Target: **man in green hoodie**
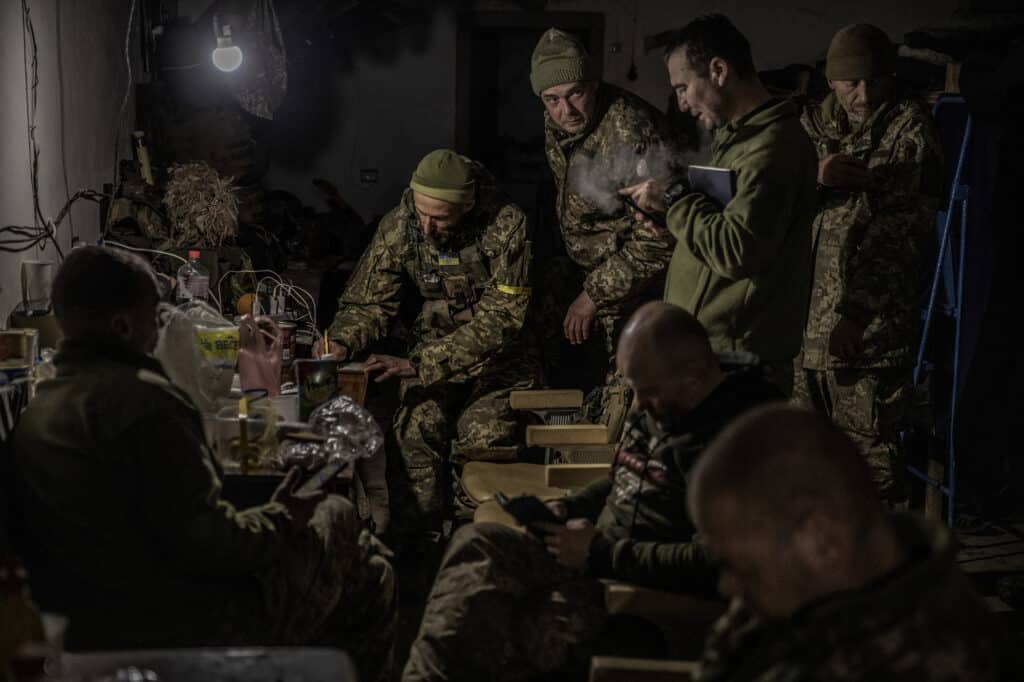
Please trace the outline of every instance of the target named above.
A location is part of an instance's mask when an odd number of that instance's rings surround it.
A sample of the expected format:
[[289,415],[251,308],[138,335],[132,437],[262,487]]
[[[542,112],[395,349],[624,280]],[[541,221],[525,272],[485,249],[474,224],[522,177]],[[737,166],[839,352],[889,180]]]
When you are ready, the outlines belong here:
[[776,384],[788,393],[792,385],[792,361],[799,350],[811,280],[810,227],[815,211],[816,156],[799,122],[799,110],[793,102],[772,99],[757,77],[748,41],[725,16],[713,15],[699,17],[678,32],[666,48],[666,67],[681,106],[714,133],[711,165],[734,172],[734,193],[724,205],[702,193],[689,191],[683,183],[669,188],[653,179],[622,191],[648,212],[665,215],[665,223],[677,241],[667,275],[664,299],[691,311],[707,329],[716,352],[741,351],[756,353]]
[[832,93],[820,104],[807,104],[801,120],[819,155],[817,215],[814,222],[814,278],[802,352],[796,368],[794,402],[826,413],[855,440],[868,459],[881,495],[894,504],[906,500],[899,432],[912,425],[907,419],[917,411],[911,374],[920,330],[920,312],[924,297],[928,247],[933,237],[941,187],[941,150],[936,127],[924,103],[898,88],[892,76],[896,51],[883,31],[866,23],[846,26],[835,34],[827,54],[826,71]]
[[681,308],[662,302],[649,302],[633,315],[621,335],[617,359],[626,384],[636,392],[635,402],[609,476],[566,498],[548,502],[550,509],[566,523],[531,526],[529,534],[500,524],[481,523],[463,527],[453,536],[428,599],[424,617],[402,678],[406,682],[419,682],[461,679],[526,680],[587,658],[607,621],[600,578],[612,578],[651,587],[710,594],[715,583],[686,513],[685,490],[689,470],[708,443],[726,424],[755,405],[784,397],[753,369],[724,373],[698,320]]
[[596,321],[611,365],[614,361],[616,338],[628,316],[642,303],[659,297],[672,249],[672,236],[633,220],[615,191],[660,171],[673,148],[664,115],[638,96],[602,81],[597,63],[575,37],[552,27],[542,35],[531,57],[530,84],[544,106],[545,151],[557,191],[555,210],[565,250],[582,282],[581,286],[564,281],[552,282],[545,288],[552,293],[565,290],[568,306],[558,306],[559,319],[544,319],[547,330],[561,322],[561,331],[571,344],[583,344],[590,336]]
[[1017,679],[1021,672],[1007,634],[957,565],[956,543],[947,528],[911,513],[888,514],[878,498],[869,469],[852,441],[823,415],[786,405],[768,405],[755,408],[722,431],[693,468],[688,485],[688,506],[707,551],[720,567],[719,590],[733,602],[708,639],[698,679],[704,682],[764,682],[816,680],[920,682],[967,680],[982,682]]

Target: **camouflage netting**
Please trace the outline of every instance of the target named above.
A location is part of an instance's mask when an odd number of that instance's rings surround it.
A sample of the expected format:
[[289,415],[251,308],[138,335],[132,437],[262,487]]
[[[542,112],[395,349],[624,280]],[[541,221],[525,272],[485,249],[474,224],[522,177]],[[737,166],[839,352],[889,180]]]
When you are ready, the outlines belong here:
[[226,238],[238,235],[238,200],[232,178],[223,178],[205,162],[172,165],[168,171],[168,179],[163,200],[171,225],[169,239],[171,246],[182,247],[219,248]]

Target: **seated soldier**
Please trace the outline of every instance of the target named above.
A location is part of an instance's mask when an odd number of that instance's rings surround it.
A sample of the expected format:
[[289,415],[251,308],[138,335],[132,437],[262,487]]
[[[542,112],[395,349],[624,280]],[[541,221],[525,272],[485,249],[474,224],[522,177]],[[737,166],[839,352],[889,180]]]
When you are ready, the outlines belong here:
[[428,600],[422,624],[403,675],[405,682],[460,679],[524,680],[577,662],[600,632],[607,618],[600,578],[615,578],[646,586],[697,592],[713,592],[713,581],[698,545],[692,542],[694,529],[685,512],[685,481],[689,469],[711,438],[728,422],[754,405],[784,396],[754,372],[722,373],[704,330],[692,315],[669,303],[650,302],[641,307],[629,320],[620,338],[616,359],[626,382],[637,394],[609,478],[590,485],[579,494],[547,503],[565,526],[544,524],[525,534],[503,525],[482,523],[464,527],[453,536]]
[[339,310],[329,331],[330,352],[339,359],[352,358],[386,336],[404,298],[420,295],[423,305],[413,327],[409,358],[372,354],[364,366],[369,372],[382,372],[375,380],[399,377],[401,406],[395,417],[394,432],[402,459],[399,470],[388,468],[393,534],[404,539],[421,530],[438,531],[447,508],[448,455],[456,477],[466,461],[476,459],[515,460],[523,444],[522,428],[507,400],[511,390],[534,388],[540,370],[537,358],[522,331],[530,296],[529,277],[530,246],[524,212],[495,188],[493,178],[479,165],[447,149],[433,151],[421,160],[399,205],[383,218],[369,247],[363,255],[339,301]]
[[33,578],[34,595],[42,608],[69,616],[66,646],[71,650],[263,644],[267,645],[328,644],[351,652],[364,680],[388,680],[395,618],[393,574],[375,539],[359,525],[353,506],[342,497],[296,496],[297,470],[289,473],[266,506],[238,510],[222,498],[219,470],[205,441],[201,416],[185,393],[171,384],[159,363],[150,356],[157,336],[157,286],[150,266],[133,255],[90,245],[70,252],[53,283],[53,308],[64,338],[54,361],[58,376],[42,383],[15,431],[13,443],[18,540]]
[[866,463],[849,438],[823,416],[779,404],[757,408],[731,425],[710,445],[690,475],[688,500],[691,514],[709,555],[720,566],[720,591],[734,601],[707,643],[700,679],[708,681],[831,680],[1005,680],[1003,633],[956,563],[956,544],[947,529],[910,513],[887,514],[882,507]]

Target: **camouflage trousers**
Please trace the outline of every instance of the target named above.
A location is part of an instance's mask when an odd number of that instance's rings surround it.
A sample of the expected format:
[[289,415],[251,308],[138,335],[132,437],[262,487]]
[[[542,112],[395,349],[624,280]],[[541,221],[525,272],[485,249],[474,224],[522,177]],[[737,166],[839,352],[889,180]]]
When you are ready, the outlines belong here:
[[800,368],[797,364],[792,400],[794,404],[826,414],[847,433],[867,459],[882,499],[894,505],[906,501],[908,494],[900,432],[920,422],[921,404],[909,369],[850,369],[816,370]]
[[514,461],[525,448],[525,425],[527,416],[513,411],[509,404],[510,391],[537,388],[540,371],[536,361],[520,357],[517,362],[503,363],[479,377],[462,382],[451,382],[425,388],[416,380],[404,380],[400,388],[401,405],[394,418],[394,452],[387,465],[392,529],[397,537],[429,529],[437,531],[450,508],[449,501],[460,480],[462,466],[469,461]]
[[601,582],[572,572],[556,563],[538,539],[502,525],[483,523],[464,526],[452,538],[429,596],[421,625],[402,676],[403,682],[466,680],[488,680],[495,682],[529,679],[590,658],[588,643],[598,637],[607,618]]
[[293,544],[283,561],[256,576],[260,586],[260,606],[238,604],[237,612],[224,620],[232,630],[226,638],[228,643],[243,645],[259,644],[283,646],[306,645],[326,645],[344,650],[353,658],[361,680],[379,682],[390,680],[393,667],[393,647],[397,616],[394,574],[387,557],[391,552],[362,527],[352,503],[340,496],[329,496],[317,508],[305,532],[294,534]]

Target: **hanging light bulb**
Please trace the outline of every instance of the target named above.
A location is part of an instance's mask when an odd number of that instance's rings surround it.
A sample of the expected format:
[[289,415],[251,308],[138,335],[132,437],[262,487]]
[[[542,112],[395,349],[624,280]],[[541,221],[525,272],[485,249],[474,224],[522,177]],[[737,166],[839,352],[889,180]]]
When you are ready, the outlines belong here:
[[221,71],[230,72],[237,70],[242,63],[243,57],[241,49],[232,43],[230,25],[225,24],[221,30],[217,16],[214,15],[214,27],[217,40],[217,46],[212,53],[213,64]]

